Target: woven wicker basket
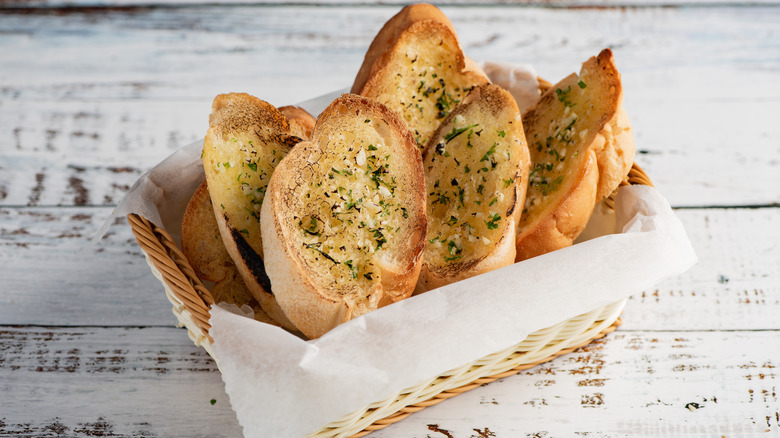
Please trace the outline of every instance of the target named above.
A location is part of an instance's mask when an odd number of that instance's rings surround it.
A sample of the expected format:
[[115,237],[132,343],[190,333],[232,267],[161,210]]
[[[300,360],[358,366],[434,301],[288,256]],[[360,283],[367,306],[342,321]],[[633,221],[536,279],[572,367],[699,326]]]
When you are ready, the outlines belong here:
[[[510,376],[573,351],[612,332],[621,324],[620,316],[626,301],[622,300],[532,333],[513,346],[419,383],[383,400],[378,401],[327,425],[307,437],[314,438],[358,438],[402,420],[411,414],[487,383]],[[212,349],[213,340],[209,334],[210,307],[214,301],[209,289],[203,284],[172,237],[163,229],[136,214],[129,214],[128,221],[153,273],[162,283],[177,319],[185,326],[192,341],[205,349],[219,365],[218,359]],[[650,178],[635,162],[622,185],[652,185]],[[553,85],[542,78],[538,78],[540,94]],[[614,206],[614,193],[602,202],[611,210]]]
[[[309,437],[361,437],[401,420],[413,413],[486,383],[512,375],[572,351],[615,330],[620,324],[619,316],[626,303],[622,300],[533,333],[510,348],[497,352],[406,389],[391,397],[374,403],[316,431]],[[139,245],[142,249],[154,275],[161,281],[178,321],[187,328],[189,336],[196,345],[201,346],[218,362],[212,350],[213,339],[209,336],[210,307],[213,303],[213,298],[172,238],[164,229],[137,215],[131,214],[128,219]],[[652,185],[651,181],[641,168],[634,164],[627,178],[621,185],[637,184]],[[613,198],[604,201],[608,208],[613,208]]]

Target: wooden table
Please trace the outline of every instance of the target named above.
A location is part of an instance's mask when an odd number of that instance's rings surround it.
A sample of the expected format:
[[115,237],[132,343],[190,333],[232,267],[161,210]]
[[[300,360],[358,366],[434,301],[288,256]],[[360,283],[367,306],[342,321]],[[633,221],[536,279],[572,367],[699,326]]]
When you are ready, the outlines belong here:
[[[372,36],[400,6],[344,3],[335,5],[233,4],[81,0],[9,0],[0,9],[0,436],[237,436],[241,433],[214,362],[178,328],[160,284],[152,275],[126,223],[119,220],[98,245],[89,240],[135,180],[172,151],[204,136],[212,97],[221,92],[246,91],[277,105],[293,103],[350,85]],[[780,8],[768,1],[742,6],[726,2],[611,0],[555,1],[500,6],[456,1],[442,10],[453,20],[467,53],[473,58],[528,63],[553,82],[608,45],[614,50],[625,88],[625,106],[635,129],[638,159],[685,224],[700,260],[692,270],[629,299],[619,331],[576,352],[435,406],[372,435],[376,437],[455,437],[780,436],[780,137]]]

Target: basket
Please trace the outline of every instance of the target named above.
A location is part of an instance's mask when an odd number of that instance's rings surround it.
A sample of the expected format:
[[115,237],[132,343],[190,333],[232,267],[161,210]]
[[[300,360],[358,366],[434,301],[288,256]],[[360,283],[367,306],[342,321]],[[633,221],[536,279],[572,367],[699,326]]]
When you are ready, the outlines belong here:
[[[621,300],[533,333],[513,346],[424,381],[384,400],[378,401],[327,425],[308,436],[318,438],[361,437],[399,421],[416,412],[484,384],[515,374],[573,351],[613,331],[621,324],[620,316],[626,300]],[[202,347],[219,363],[212,349],[213,340],[209,334],[210,307],[214,301],[209,289],[203,284],[172,237],[163,229],[138,215],[130,214],[128,220],[138,243],[144,253],[153,273],[163,284],[166,295],[173,306],[173,312],[181,324],[187,328],[188,334],[195,344]],[[653,185],[646,173],[634,163],[627,178],[621,185],[639,184]],[[608,208],[614,208],[613,195],[603,201]]]

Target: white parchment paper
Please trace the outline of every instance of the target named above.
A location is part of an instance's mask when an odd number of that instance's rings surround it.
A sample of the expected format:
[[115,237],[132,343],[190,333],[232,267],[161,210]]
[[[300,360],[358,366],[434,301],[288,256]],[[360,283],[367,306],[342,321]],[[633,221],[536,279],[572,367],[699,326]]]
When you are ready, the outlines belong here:
[[684,229],[663,197],[652,187],[634,186],[620,189],[616,199],[615,223],[621,232],[592,239],[567,248],[441,288],[375,311],[335,328],[316,341],[304,341],[282,330],[214,308],[212,314],[214,349],[232,405],[247,437],[303,436],[340,417],[424,380],[515,344],[533,332],[647,289],[666,277],[684,272],[695,263],[696,258]]
[[[522,341],[528,334],[647,289],[664,278],[684,272],[697,260],[683,227],[664,198],[655,189],[645,186],[621,187],[615,200],[615,213],[599,208],[576,245],[404,300],[343,324],[316,340],[305,341],[281,329],[217,307],[212,308],[211,331],[226,390],[246,437],[302,437],[345,415],[417,383]],[[140,178],[114,212],[114,217],[136,212],[162,227],[178,239],[185,205],[204,177],[200,158],[202,140],[181,149]],[[494,81],[510,90],[518,101],[518,106],[527,107],[538,97],[535,72],[520,66],[482,65]],[[317,115],[340,91],[299,104]]]

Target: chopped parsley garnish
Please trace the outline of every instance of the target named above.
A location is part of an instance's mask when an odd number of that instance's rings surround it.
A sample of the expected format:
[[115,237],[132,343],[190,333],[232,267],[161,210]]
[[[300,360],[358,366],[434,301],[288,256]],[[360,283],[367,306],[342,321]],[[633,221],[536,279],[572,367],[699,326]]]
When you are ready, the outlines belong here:
[[578,84],[581,89],[585,89],[587,86],[587,84],[581,80],[578,83]]
[[378,229],[373,229],[368,231],[372,231],[377,244],[376,250],[379,250],[387,241],[382,232],[381,233],[381,228],[376,228]]
[[457,247],[456,243],[450,239],[447,243],[447,249],[450,256],[445,256],[444,259],[446,261],[451,261],[462,257],[462,249]]
[[563,176],[561,175],[551,182],[546,179],[537,182],[532,185],[536,186],[542,193],[542,195],[546,196],[551,193],[559,189],[560,185],[563,181]]
[[331,170],[332,171],[340,175],[345,176],[352,176],[353,174],[353,173],[347,170],[342,170],[340,171],[332,167]]
[[459,103],[460,101],[454,98],[448,93],[443,88],[441,95],[437,99],[436,106],[439,111],[437,115],[439,119],[448,116],[453,106]]
[[358,268],[355,266],[353,266],[353,261],[351,260],[347,260],[347,261],[343,263],[350,269],[351,275],[353,279],[357,279],[358,277]]
[[257,163],[253,162],[249,162],[247,165],[253,172],[257,172]]
[[486,227],[490,230],[498,228],[498,222],[501,218],[499,214],[495,213],[489,217],[492,218],[488,221],[485,221]]
[[568,101],[569,95],[571,91],[571,86],[568,86],[566,90],[558,89],[556,89],[556,94],[557,96],[559,101],[565,105],[563,106],[570,107],[574,107],[572,106],[576,105]]
[[494,154],[495,154],[496,150],[497,143],[494,143],[491,147],[483,156],[480,160],[481,161],[488,161],[490,156]]
[[457,129],[453,126],[452,130],[447,134],[446,134],[444,138],[447,143],[451,142],[450,141],[464,132],[480,125],[476,124],[471,124],[473,125],[469,125],[462,128]]

